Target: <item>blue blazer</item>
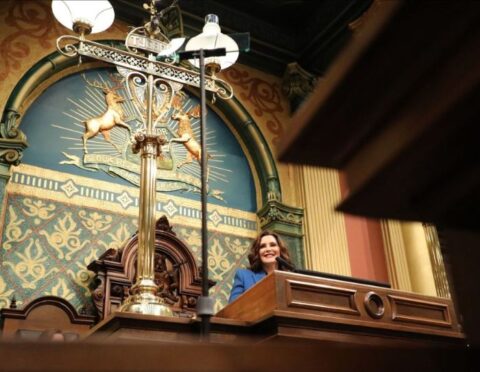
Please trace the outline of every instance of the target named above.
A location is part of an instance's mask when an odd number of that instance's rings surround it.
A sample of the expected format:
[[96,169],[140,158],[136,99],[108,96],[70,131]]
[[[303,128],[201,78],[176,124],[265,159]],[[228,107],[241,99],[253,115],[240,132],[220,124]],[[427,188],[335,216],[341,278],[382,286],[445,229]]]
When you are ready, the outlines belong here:
[[238,269],[235,274],[234,281],[229,300],[229,303],[233,302],[234,300],[253,286],[259,281],[264,278],[267,274],[262,270],[258,272],[254,272],[248,269]]

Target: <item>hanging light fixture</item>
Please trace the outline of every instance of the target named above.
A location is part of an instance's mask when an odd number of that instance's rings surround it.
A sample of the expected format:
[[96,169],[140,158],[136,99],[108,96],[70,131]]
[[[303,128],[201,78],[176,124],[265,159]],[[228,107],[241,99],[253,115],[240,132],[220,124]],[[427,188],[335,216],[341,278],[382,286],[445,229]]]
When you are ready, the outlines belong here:
[[[219,20],[218,15],[210,14],[205,17],[205,23],[202,33],[190,39],[187,43],[185,49],[186,51],[207,50],[225,48],[226,54],[222,56],[216,56],[206,57],[204,63],[209,73],[214,73],[227,68],[234,64],[238,58],[239,54],[239,49],[237,43],[229,36],[222,33],[219,24]],[[198,68],[200,67],[199,59],[195,58],[188,61],[193,65]]]
[[109,28],[112,24],[114,20],[114,9],[108,0],[98,0],[94,1],[78,0],[52,0],[52,10],[55,17],[63,26],[81,35],[87,35],[91,33],[99,33]]

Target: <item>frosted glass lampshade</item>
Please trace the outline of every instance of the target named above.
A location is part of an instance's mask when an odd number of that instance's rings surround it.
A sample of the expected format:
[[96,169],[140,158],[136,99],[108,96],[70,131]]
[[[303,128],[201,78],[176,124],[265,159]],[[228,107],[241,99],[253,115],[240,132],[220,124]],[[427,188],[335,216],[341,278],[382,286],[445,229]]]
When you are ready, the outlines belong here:
[[86,33],[99,33],[109,28],[114,20],[114,9],[108,0],[52,0],[52,10],[55,17],[63,26],[76,32],[82,30]]
[[[205,25],[202,33],[190,39],[187,43],[185,49],[187,51],[204,50],[222,48],[226,48],[226,56],[220,56],[205,58],[205,65],[218,65],[221,70],[228,68],[235,63],[239,55],[238,45],[232,38],[222,33],[219,24],[218,16],[210,14],[205,17]],[[190,59],[189,62],[198,68],[199,66],[199,59]]]

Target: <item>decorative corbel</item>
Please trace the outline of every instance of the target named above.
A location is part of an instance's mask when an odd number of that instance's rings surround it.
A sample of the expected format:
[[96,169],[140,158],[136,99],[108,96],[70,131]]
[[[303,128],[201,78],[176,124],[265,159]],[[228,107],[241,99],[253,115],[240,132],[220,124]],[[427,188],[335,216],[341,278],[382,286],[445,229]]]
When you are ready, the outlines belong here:
[[23,150],[28,146],[26,137],[24,133],[18,129],[20,114],[16,110],[10,109],[6,109],[4,115],[4,119],[0,124],[0,177],[8,181],[10,174],[10,166],[19,164],[23,155]]
[[257,212],[260,226],[262,230],[270,230],[279,234],[286,243],[292,256],[293,261],[298,268],[304,267],[303,236],[303,209],[285,205],[280,201],[275,199],[271,199],[267,201],[266,205]]
[[282,88],[283,93],[288,97],[292,112],[295,112],[308,95],[313,91],[317,78],[305,70],[297,63],[293,61],[293,63],[288,64],[283,77]]

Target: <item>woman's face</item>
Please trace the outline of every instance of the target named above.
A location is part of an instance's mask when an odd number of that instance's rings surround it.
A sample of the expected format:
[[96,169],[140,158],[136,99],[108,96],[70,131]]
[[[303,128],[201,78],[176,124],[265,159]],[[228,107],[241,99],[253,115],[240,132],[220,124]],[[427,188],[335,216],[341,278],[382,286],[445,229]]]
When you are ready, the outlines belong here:
[[275,237],[271,235],[267,235],[262,237],[260,242],[259,255],[263,266],[264,265],[269,265],[276,264],[276,257],[280,256],[280,248]]

